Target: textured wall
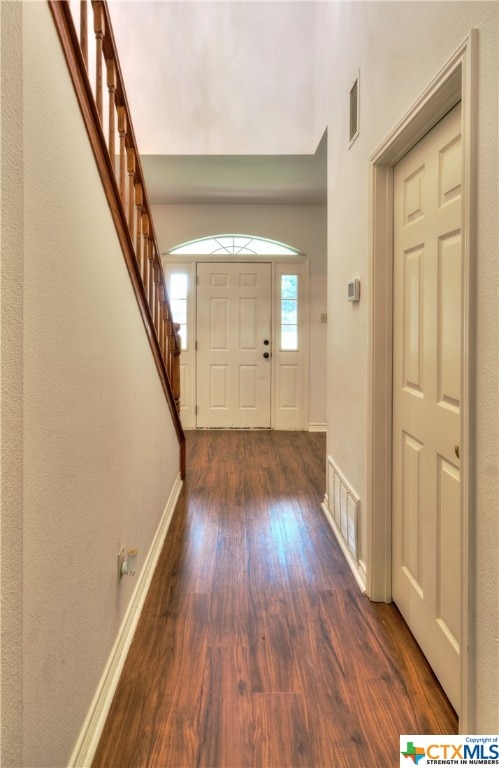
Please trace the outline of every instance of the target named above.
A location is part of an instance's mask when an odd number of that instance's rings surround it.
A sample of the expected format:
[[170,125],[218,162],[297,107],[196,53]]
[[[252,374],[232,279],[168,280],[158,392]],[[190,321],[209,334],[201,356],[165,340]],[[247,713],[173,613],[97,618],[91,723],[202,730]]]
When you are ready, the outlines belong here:
[[18,17],[3,40],[5,57],[17,59],[15,90],[3,112],[3,127],[10,133],[13,160],[1,167],[8,198],[2,204],[7,235],[2,242],[2,271],[11,288],[4,293],[11,316],[2,336],[3,351],[15,340],[16,349],[2,359],[2,406],[19,464],[13,468],[12,446],[2,444],[2,465],[9,506],[1,547],[13,549],[8,560],[15,568],[3,582],[2,609],[10,619],[5,648],[12,668],[2,670],[8,693],[15,688],[17,696],[11,719],[4,709],[6,740],[2,765],[50,767],[67,765],[137,581],[133,579],[117,580],[117,552],[120,544],[139,548],[139,564],[144,562],[178,472],[178,445],[156,369],[47,3],[24,3],[10,11]]
[[23,558],[22,547],[23,412],[22,403],[23,386],[22,365],[23,317],[23,262],[19,256],[23,250],[23,198],[22,185],[14,182],[22,175],[22,103],[18,96],[22,89],[22,51],[9,43],[12,39],[20,39],[22,27],[22,11],[20,3],[2,3],[0,7],[1,55],[1,234],[0,302],[1,324],[0,353],[0,548],[0,584],[2,592],[0,647],[1,656],[0,713],[0,764],[8,766],[22,764],[22,610],[23,606],[22,579]]
[[198,238],[221,233],[239,233],[265,237],[287,243],[301,251],[310,258],[309,282],[310,288],[310,364],[309,423],[326,424],[326,325],[320,323],[320,314],[326,311],[326,206],[234,205],[153,205],[154,220],[161,253],[176,245]]
[[[498,681],[498,505],[497,454],[498,445],[497,334],[498,281],[497,198],[498,145],[497,128],[498,59],[497,55],[498,3],[454,2],[355,2],[322,4],[318,18],[317,69],[315,118],[318,135],[328,125],[328,303],[330,320],[328,342],[328,449],[364,500],[366,496],[366,440],[367,430],[369,317],[367,300],[354,307],[345,300],[346,282],[354,277],[361,278],[364,295],[368,295],[369,213],[369,157],[475,26],[479,32],[479,70],[477,246],[473,253],[472,320],[472,385],[471,402],[472,444],[467,447],[472,456],[472,515],[476,533],[473,568],[476,574],[475,599],[477,732],[496,731],[499,722]],[[348,150],[349,90],[360,69],[360,137]],[[362,554],[365,558],[366,525],[362,520]]]

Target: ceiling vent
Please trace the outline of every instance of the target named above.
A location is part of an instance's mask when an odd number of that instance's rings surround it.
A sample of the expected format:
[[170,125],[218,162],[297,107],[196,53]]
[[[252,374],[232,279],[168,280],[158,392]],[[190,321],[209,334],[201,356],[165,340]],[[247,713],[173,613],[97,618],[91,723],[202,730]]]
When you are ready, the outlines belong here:
[[351,146],[354,142],[359,134],[359,107],[360,103],[359,92],[359,75],[355,80],[350,90],[349,135],[349,145]]

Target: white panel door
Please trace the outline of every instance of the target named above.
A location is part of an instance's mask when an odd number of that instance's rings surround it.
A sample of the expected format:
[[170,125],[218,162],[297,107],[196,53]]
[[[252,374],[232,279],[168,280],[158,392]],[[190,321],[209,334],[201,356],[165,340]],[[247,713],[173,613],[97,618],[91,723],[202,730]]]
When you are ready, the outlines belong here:
[[461,542],[459,445],[460,441],[461,311],[461,228],[462,178],[460,105],[458,105],[394,168],[394,323],[393,398],[393,546],[392,559],[393,597],[455,708],[459,712],[460,692],[461,576],[460,572]]
[[197,428],[271,428],[270,394],[271,390],[271,265],[266,263],[198,263],[197,268]]

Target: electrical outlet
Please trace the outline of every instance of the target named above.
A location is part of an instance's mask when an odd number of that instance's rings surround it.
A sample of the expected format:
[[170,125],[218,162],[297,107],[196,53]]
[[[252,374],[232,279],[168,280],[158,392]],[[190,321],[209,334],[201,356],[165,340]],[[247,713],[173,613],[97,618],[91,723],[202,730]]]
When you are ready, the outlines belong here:
[[118,580],[120,581],[122,577],[122,567],[125,560],[125,549],[123,545],[119,550],[117,558],[118,562]]

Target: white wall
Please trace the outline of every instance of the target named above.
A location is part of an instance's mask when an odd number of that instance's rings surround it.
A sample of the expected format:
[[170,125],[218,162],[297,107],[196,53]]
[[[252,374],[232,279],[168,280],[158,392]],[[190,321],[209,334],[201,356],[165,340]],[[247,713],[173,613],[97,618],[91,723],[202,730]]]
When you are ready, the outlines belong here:
[[[495,732],[499,724],[498,571],[498,483],[497,479],[498,423],[497,355],[498,326],[497,317],[498,297],[497,180],[498,163],[497,108],[498,68],[497,42],[498,30],[498,3],[462,2],[344,2],[322,4],[318,18],[316,101],[315,115],[317,136],[328,126],[328,304],[330,319],[328,341],[328,449],[364,502],[366,493],[369,316],[366,298],[354,307],[345,300],[346,281],[356,276],[362,280],[362,296],[368,296],[369,212],[368,191],[369,158],[473,28],[479,29],[479,72],[477,242],[473,257],[474,284],[472,290],[472,444],[466,448],[472,455],[472,509],[476,552],[472,566],[476,576],[474,603],[476,644],[473,661],[476,665],[476,732]],[[360,137],[349,151],[348,147],[349,89],[360,69]],[[361,522],[361,558],[366,556],[365,514]]]
[[55,29],[47,3],[2,3],[2,65],[8,61],[9,84],[2,82],[2,296],[2,440],[2,620],[6,619],[2,671],[2,765],[50,767],[67,765],[137,581],[117,578],[118,545],[137,546],[142,566],[179,470],[178,445],[166,402]]
[[314,29],[314,17],[309,2],[203,2],[150,2],[111,2],[111,15],[134,121],[134,127],[141,153],[149,154],[314,154],[318,141],[313,141],[312,92]]
[[246,205],[152,205],[154,222],[159,243],[160,252],[164,252],[181,243],[209,235],[238,233],[265,237],[283,242],[301,251],[310,258],[310,375],[309,424],[326,424],[326,325],[320,322],[321,313],[326,312],[326,206]]

